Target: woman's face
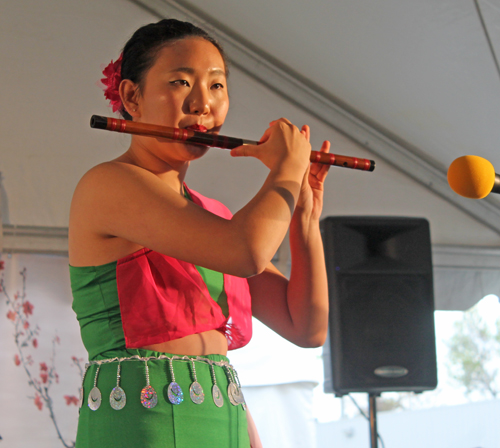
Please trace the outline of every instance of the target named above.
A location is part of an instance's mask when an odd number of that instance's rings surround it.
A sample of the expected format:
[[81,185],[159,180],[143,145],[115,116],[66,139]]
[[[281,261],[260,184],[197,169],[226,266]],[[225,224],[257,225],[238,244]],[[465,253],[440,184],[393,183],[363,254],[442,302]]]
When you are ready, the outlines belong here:
[[[211,133],[218,133],[228,112],[229,102],[224,61],[218,49],[211,43],[201,38],[187,38],[166,46],[159,51],[155,63],[146,75],[138,103],[140,115],[138,121],[179,128],[190,128]],[[189,150],[190,157],[198,157],[205,153],[208,148],[195,145],[175,144]]]

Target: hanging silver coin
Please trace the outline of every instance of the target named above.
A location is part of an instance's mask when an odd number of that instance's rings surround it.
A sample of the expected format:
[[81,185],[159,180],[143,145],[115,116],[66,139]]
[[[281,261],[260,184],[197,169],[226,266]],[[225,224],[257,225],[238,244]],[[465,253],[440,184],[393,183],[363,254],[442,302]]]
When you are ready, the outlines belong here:
[[201,404],[204,400],[204,394],[202,386],[196,381],[191,384],[190,389],[190,397],[194,404]]
[[245,402],[244,401],[243,393],[240,387],[236,385],[236,390],[234,396],[235,401],[240,404]]
[[237,406],[239,403],[236,398],[237,396],[237,391],[238,387],[237,386],[234,382],[230,382],[229,386],[228,387],[228,397],[230,402],[235,406]]
[[177,405],[183,402],[184,398],[183,397],[183,392],[181,388],[178,383],[174,382],[171,382],[168,387],[168,398],[169,400],[172,404]]
[[155,390],[152,386],[148,385],[141,390],[141,397],[140,399],[143,406],[149,409],[154,408],[157,404],[157,395]]
[[100,390],[97,387],[93,387],[89,394],[88,399],[88,405],[90,409],[94,411],[98,409],[100,406],[102,398]]
[[216,406],[218,407],[222,407],[224,403],[223,397],[221,392],[217,384],[214,384],[212,388],[212,394],[213,400]]
[[109,400],[110,400],[110,404],[113,409],[118,410],[122,410],[126,403],[126,395],[124,391],[121,387],[117,386],[111,391],[111,392]]
[[82,386],[79,390],[79,407],[80,409],[83,405],[84,397],[84,391]]

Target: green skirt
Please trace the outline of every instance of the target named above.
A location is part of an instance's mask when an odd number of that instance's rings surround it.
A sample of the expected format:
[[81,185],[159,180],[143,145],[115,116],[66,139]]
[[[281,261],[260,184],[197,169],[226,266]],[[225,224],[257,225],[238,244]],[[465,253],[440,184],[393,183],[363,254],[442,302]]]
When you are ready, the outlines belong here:
[[[86,371],[83,384],[83,402],[80,411],[76,444],[77,448],[139,447],[144,448],[172,447],[179,448],[233,447],[250,448],[248,435],[245,406],[239,394],[238,381],[234,369],[230,368],[227,357],[220,355],[203,356],[204,361],[191,361],[197,357],[185,357],[180,361],[176,355],[140,350],[140,356],[144,359],[101,360],[100,364],[92,363]],[[179,393],[169,396],[169,385],[173,382],[172,369],[177,383],[183,392],[182,402]],[[154,395],[141,393],[148,384],[148,376],[150,386],[155,390],[157,403],[153,406]],[[201,391],[195,389],[190,395],[190,388],[195,379],[202,386],[204,397],[202,403]],[[119,387],[125,392],[125,397],[120,398],[120,394],[109,397],[118,384],[119,373]],[[222,400],[213,398],[214,383],[218,386]],[[162,356],[175,357],[171,362]],[[181,402],[175,405],[170,401]]]

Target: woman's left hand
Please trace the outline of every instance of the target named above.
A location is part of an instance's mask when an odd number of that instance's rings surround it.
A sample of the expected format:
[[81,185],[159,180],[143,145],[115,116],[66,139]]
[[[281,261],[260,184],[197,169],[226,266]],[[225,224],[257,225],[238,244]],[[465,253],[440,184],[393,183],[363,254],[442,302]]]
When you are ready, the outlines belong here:
[[[303,180],[300,195],[296,207],[299,211],[314,220],[319,220],[323,206],[323,202],[324,182],[329,171],[330,165],[318,163],[312,163],[306,172]],[[309,142],[310,139],[310,130],[309,126],[305,125],[301,127],[301,132]],[[329,152],[330,148],[330,141],[324,141],[320,149],[321,152]]]
[[[328,286],[323,245],[320,230],[319,220],[322,215],[324,184],[330,165],[312,163],[306,171],[302,181],[300,192],[289,228],[289,239],[292,265],[289,279],[279,272],[277,268],[271,264],[264,272],[249,279],[249,283],[252,296],[252,312],[255,317],[286,339],[302,347],[319,347],[325,343],[328,327]],[[307,140],[309,140],[310,131],[308,126],[303,126],[301,131]],[[326,141],[321,146],[320,152],[329,152],[330,142]]]

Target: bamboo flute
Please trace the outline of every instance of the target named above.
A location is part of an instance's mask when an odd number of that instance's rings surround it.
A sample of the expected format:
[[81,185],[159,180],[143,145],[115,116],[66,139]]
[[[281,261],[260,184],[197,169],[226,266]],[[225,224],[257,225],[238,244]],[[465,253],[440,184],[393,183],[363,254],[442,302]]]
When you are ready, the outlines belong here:
[[[176,141],[182,141],[211,147],[215,147],[225,149],[230,149],[247,144],[256,145],[260,142],[238,138],[200,132],[189,129],[182,129],[164,126],[142,123],[132,121],[93,115],[90,122],[92,128],[139,135],[165,138]],[[311,151],[310,162],[321,163],[335,166],[366,171],[373,171],[375,168],[375,161],[367,159],[334,154],[315,151]]]

